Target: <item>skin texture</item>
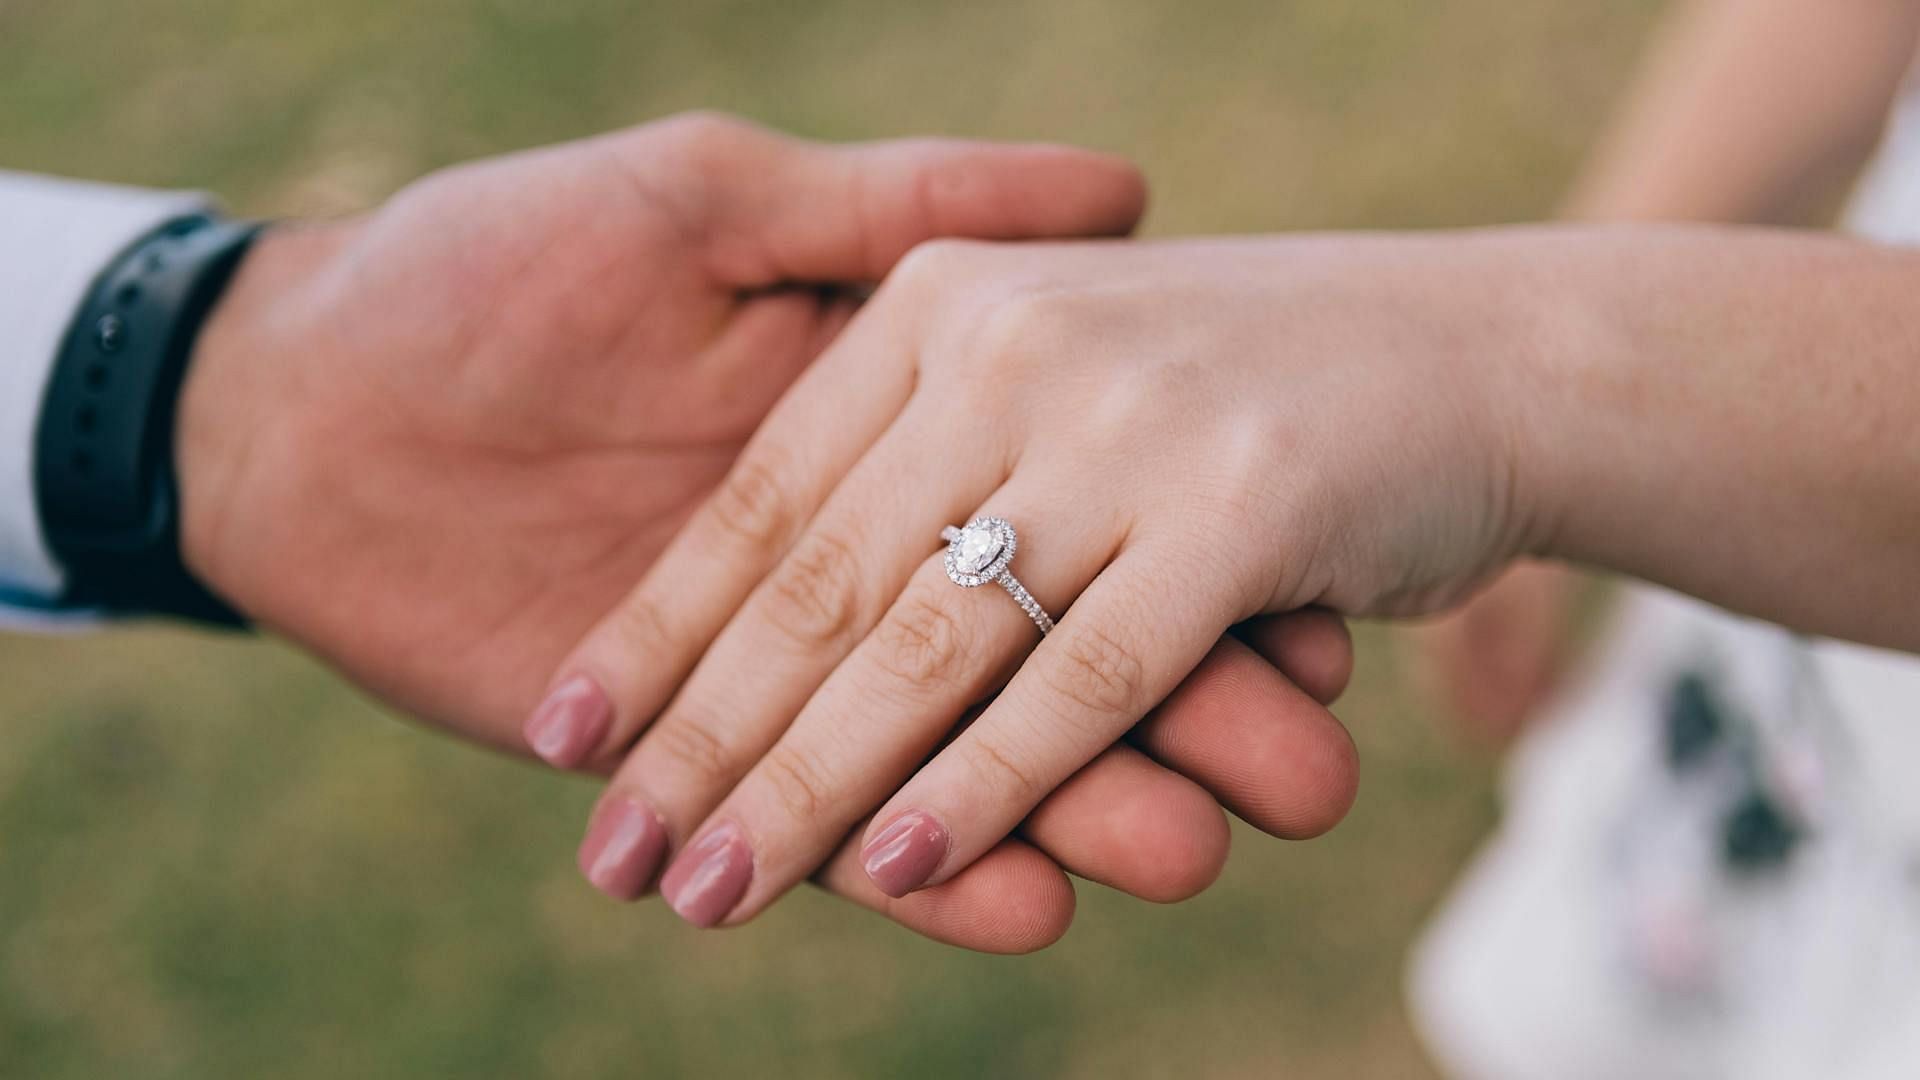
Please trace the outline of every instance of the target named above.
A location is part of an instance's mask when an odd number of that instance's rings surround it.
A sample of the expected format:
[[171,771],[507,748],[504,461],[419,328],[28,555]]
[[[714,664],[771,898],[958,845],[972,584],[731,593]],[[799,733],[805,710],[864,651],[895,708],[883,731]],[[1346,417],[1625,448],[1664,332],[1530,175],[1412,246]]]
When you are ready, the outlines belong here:
[[[461,167],[420,181],[365,218],[272,229],[244,266],[203,333],[181,402],[177,451],[183,489],[184,553],[197,574],[257,622],[313,651],[384,700],[478,742],[524,753],[518,727],[566,650],[615,603],[716,487],[752,430],[902,254],[932,236],[1021,238],[1124,234],[1143,210],[1144,190],[1133,168],[1105,156],[1055,147],[920,141],[832,147],[788,139],[724,118],[696,114],[576,143]],[[938,939],[992,951],[1026,951],[1059,937],[1074,909],[1064,868],[1156,900],[1188,895],[1216,876],[1226,856],[1224,818],[1209,788],[1231,803],[1275,798],[1270,786],[1219,764],[1318,739],[1347,772],[1318,816],[1331,824],[1353,798],[1352,744],[1322,706],[1245,647],[1227,645],[1208,687],[1261,681],[1262,697],[1206,689],[1157,722],[1183,740],[1166,767],[1121,747],[1060,790],[1044,814],[948,889],[898,901],[878,893],[851,862],[823,866],[825,887]],[[1345,681],[1347,639],[1338,619],[1318,614],[1254,633],[1305,684],[1323,689]],[[601,831],[601,849],[647,843],[630,823]],[[1144,819],[1162,827],[1135,843],[1120,827]],[[604,771],[609,757],[571,763]]]
[[[1696,0],[1676,8],[1626,106],[1568,200],[1566,217],[1595,222],[1668,221],[1808,224],[1856,174],[1877,142],[1920,38],[1920,3],[1904,0],[1835,5],[1819,0]],[[1576,570],[1537,562],[1516,568],[1463,607],[1421,628],[1415,640],[1416,664],[1425,685],[1449,703],[1463,733],[1476,742],[1495,746],[1510,740],[1554,688],[1571,654],[1572,600],[1579,590]]]
[[[868,874],[890,894],[940,882],[996,844],[1046,795],[1177,687],[1230,623],[1316,603],[1346,614],[1420,615],[1457,603],[1518,555],[1537,554],[1609,566],[1800,628],[1904,648],[1920,646],[1911,600],[1920,594],[1920,487],[1920,383],[1909,374],[1920,345],[1920,256],[1822,237],[1707,228],[1620,228],[1029,247],[944,243],[917,252],[766,421],[721,491],[757,491],[754,543],[714,553],[721,503],[694,519],[622,606],[558,670],[605,687],[619,716],[607,739],[640,738],[613,786],[691,837],[661,888],[687,919],[706,926],[748,919],[827,857],[847,827],[869,818]],[[927,537],[978,512],[1028,528],[1015,569],[1060,625],[1040,646],[1006,598],[954,588]],[[708,789],[682,783],[672,724],[697,722],[733,760]],[[965,732],[926,761],[959,714],[1024,658],[1005,690]],[[654,718],[682,664],[695,665],[668,709]],[[861,574],[836,572],[858,536]]]

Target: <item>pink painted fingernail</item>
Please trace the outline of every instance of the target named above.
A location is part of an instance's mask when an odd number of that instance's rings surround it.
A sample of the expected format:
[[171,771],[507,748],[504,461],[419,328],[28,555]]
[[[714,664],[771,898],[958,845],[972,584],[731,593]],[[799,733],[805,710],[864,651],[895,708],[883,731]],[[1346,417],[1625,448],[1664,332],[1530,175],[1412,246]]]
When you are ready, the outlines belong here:
[[596,682],[584,675],[575,675],[553,688],[526,721],[523,731],[527,743],[541,758],[556,766],[568,768],[581,764],[599,744],[612,722],[612,704],[605,692]]
[[862,849],[863,867],[873,883],[889,896],[900,898],[925,884],[945,858],[950,845],[950,838],[946,828],[930,815],[918,810],[904,812],[873,837]]
[[753,873],[753,854],[737,826],[728,821],[710,831],[674,860],[662,882],[661,891],[675,911],[688,922],[704,928],[716,925],[736,906],[751,882]]
[[579,850],[577,860],[580,871],[595,888],[616,899],[633,900],[643,894],[653,878],[667,847],[666,831],[658,816],[645,804],[626,797],[614,797],[597,808]]

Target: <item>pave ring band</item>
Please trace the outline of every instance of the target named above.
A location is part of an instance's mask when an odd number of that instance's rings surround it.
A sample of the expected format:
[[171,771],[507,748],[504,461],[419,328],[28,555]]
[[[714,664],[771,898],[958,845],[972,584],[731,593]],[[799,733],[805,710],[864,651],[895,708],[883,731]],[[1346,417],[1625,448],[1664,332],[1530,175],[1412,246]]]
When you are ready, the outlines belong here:
[[1053,629],[1054,622],[1027,590],[1013,575],[1009,568],[1017,546],[1017,534],[1011,523],[996,517],[977,517],[963,527],[946,526],[940,535],[948,544],[944,559],[945,570],[950,579],[960,587],[971,588],[990,582],[998,583],[1011,595],[1044,636]]

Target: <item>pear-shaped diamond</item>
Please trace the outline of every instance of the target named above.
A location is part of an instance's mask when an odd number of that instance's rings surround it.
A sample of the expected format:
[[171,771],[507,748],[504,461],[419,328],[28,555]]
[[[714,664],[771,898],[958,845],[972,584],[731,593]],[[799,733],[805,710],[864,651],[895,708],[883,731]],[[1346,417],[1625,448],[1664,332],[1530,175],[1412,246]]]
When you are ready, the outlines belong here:
[[957,567],[965,573],[978,574],[990,565],[1000,552],[1002,545],[1001,536],[988,524],[968,524],[961,532],[955,544],[954,554]]

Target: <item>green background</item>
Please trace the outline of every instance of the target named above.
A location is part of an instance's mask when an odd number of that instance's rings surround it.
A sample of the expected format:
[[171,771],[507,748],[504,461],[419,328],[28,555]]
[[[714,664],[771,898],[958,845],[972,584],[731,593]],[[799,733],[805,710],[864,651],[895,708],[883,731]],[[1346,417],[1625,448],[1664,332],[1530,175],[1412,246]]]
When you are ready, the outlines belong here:
[[[1195,902],[1158,908],[1082,885],[1080,917],[1064,943],[1031,958],[985,958],[937,946],[817,894],[799,895],[745,930],[700,935],[652,904],[621,908],[590,893],[570,864],[592,787],[463,747],[393,719],[284,646],[148,630],[83,640],[0,637],[0,1077],[687,1076],[1427,1076],[1398,997],[1403,949],[1494,814],[1490,765],[1451,744],[1431,703],[1403,684],[1387,631],[1363,629],[1359,681],[1341,709],[1364,753],[1363,793],[1352,817],[1327,839],[1287,845],[1241,829],[1224,880]],[[719,107],[816,137],[851,138],[922,132],[1075,140],[1133,155],[1155,183],[1152,233],[1467,224],[1547,215],[1622,85],[1660,5],[1652,0],[1532,4],[1487,0],[1220,2],[492,2],[0,0],[0,166],[213,191],[248,214],[329,214],[368,206],[427,169],[463,158],[592,132],[692,107]]]

